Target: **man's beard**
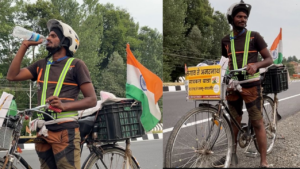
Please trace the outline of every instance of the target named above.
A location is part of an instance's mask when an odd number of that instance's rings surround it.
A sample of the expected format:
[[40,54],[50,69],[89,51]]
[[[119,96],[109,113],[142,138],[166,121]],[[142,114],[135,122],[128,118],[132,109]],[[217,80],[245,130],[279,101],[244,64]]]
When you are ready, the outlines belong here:
[[247,26],[246,22],[244,27],[239,27],[241,26],[234,25],[234,28],[238,31],[236,32],[240,32]]
[[57,47],[46,47],[46,51],[47,50],[51,53],[53,53],[59,50],[61,47],[55,46]]

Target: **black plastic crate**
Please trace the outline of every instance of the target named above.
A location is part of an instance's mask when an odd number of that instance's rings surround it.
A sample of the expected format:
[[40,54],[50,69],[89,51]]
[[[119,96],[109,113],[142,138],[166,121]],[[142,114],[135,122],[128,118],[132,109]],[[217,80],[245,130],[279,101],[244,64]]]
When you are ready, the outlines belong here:
[[263,89],[263,93],[279,93],[288,89],[288,75],[286,67],[275,67],[277,68],[268,69],[268,71],[263,75],[264,77],[264,79],[262,83]]
[[140,121],[140,118],[142,113],[142,109],[141,102],[137,102],[134,100],[125,100],[123,101],[103,106],[99,113],[96,122],[97,128],[97,140],[104,142],[115,141],[119,141],[124,140],[128,138],[133,138],[140,137],[145,134],[144,129]]

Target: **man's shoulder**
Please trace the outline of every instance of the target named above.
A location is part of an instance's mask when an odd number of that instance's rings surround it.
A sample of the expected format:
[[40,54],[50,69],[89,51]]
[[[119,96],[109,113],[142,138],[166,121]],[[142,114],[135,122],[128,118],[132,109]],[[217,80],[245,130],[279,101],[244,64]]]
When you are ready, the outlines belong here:
[[73,64],[85,64],[83,60],[76,58],[75,57],[72,63]]
[[251,36],[258,36],[256,35],[261,36],[259,32],[255,31],[251,31]]
[[229,34],[227,35],[226,36],[222,38],[222,42],[225,41],[229,41],[230,40],[229,36],[231,36]]
[[33,63],[39,64],[37,65],[46,64],[46,62],[45,58],[41,58],[43,59],[40,59]]

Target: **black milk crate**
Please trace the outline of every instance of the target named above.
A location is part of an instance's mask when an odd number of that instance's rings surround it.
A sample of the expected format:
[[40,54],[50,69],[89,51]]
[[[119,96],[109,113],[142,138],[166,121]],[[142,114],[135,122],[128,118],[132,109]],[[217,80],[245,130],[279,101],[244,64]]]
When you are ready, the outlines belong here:
[[283,67],[269,68],[268,71],[263,75],[264,77],[264,79],[262,83],[263,89],[263,93],[279,93],[288,89],[288,75],[286,67],[282,66]]
[[103,106],[98,115],[96,122],[98,124],[97,135],[97,140],[104,142],[116,141],[120,141],[129,138],[133,138],[140,137],[145,134],[144,129],[140,121],[140,119],[142,112],[142,107],[141,103],[132,99],[130,100],[123,100],[123,101],[111,104],[107,104]]

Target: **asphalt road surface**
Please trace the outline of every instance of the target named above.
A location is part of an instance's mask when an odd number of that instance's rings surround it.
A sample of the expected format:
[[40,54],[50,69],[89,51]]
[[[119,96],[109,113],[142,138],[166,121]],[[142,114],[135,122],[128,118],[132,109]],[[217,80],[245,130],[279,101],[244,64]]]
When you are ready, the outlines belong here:
[[[142,169],[161,169],[163,168],[163,164],[162,139],[158,140],[141,141],[135,142],[131,142],[131,146],[130,147],[132,151],[132,153],[138,161]],[[38,169],[39,167],[39,161],[37,156],[35,150],[23,150],[21,156],[30,164],[33,169]],[[84,161],[87,157],[89,153],[88,149],[86,148],[85,147],[81,158],[81,163],[82,165]],[[0,157],[3,157],[6,153],[0,152]],[[125,143],[120,143],[120,146],[125,147]],[[23,167],[19,167],[17,168],[21,168]]]
[[[187,97],[186,91],[180,91],[176,92],[163,92],[163,108],[164,116],[163,145],[164,149],[170,134],[177,121],[185,114],[192,109],[201,102],[198,100],[196,105],[194,101],[186,101],[186,95]],[[299,89],[300,82],[291,82],[289,85],[289,89],[278,94],[277,95],[279,102],[278,112],[282,117],[283,119],[296,113],[300,111],[299,101],[300,99],[300,87]],[[244,113],[242,123],[248,123],[248,113]],[[267,96],[270,96],[271,98],[275,97],[271,94]],[[214,103],[211,100],[210,103]]]

